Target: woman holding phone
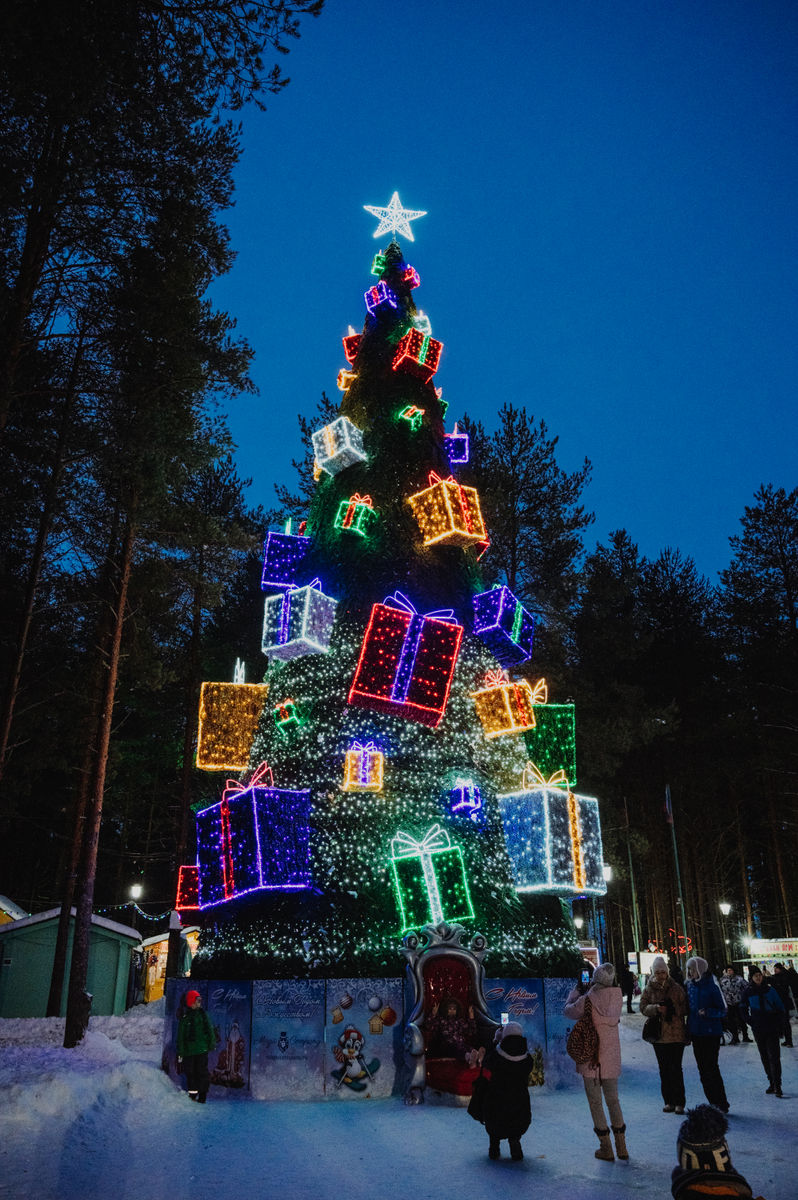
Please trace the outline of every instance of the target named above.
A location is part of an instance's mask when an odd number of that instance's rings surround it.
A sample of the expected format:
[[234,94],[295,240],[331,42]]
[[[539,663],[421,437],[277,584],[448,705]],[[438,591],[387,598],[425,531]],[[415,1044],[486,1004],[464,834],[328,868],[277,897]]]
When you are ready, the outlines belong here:
[[[618,1096],[618,1078],[621,1072],[621,1054],[618,1028],[623,1005],[622,991],[615,981],[615,969],[612,963],[602,963],[593,973],[591,982],[589,969],[583,970],[582,981],[570,992],[563,1014],[574,1022],[584,1015],[589,1001],[593,1022],[598,1034],[598,1065],[594,1067],[587,1063],[576,1063],[576,1070],[582,1077],[595,1132],[600,1144],[594,1156],[607,1161],[614,1161],[615,1156],[610,1138],[610,1125],[615,1139],[615,1150],[619,1159],[629,1158],[625,1137],[626,1128]],[[604,1101],[609,1113],[609,1122],[605,1116]]]

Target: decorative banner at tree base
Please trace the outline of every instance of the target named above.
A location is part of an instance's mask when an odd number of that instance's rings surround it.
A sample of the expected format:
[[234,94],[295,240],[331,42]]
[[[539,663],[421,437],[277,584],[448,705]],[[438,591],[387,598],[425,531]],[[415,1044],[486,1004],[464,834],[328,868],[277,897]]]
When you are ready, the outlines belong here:
[[321,592],[321,581],[316,579],[304,587],[287,590],[281,594],[266,597],[262,641],[262,651],[271,657],[286,661],[307,654],[326,653],[329,649],[336,608],[338,601]]
[[182,912],[199,909],[199,868],[195,865],[181,865],[179,869],[175,911]]
[[534,694],[527,680],[510,681],[505,673],[500,671],[488,671],[486,678],[486,687],[471,694],[486,737],[491,738],[522,732],[535,727]]
[[571,704],[550,704],[535,702],[534,711],[536,723],[534,729],[526,730],[524,737],[529,757],[547,778],[560,769],[564,772],[570,787],[575,787],[577,780],[575,733],[575,706]]
[[464,627],[448,619],[452,614],[451,610],[420,615],[405,595],[397,592],[382,604],[374,604],[362,645],[358,663],[347,703],[400,715],[435,728],[444,715]]
[[526,611],[507,586],[498,585],[486,592],[473,596],[474,619],[474,631],[503,666],[510,667],[528,660],[532,656],[534,625],[534,617]]
[[565,782],[561,771],[546,782],[534,765],[528,764],[520,792],[499,795],[498,800],[507,851],[513,865],[517,892],[542,892],[566,895],[603,895],[607,891],[603,873],[603,852],[598,805],[596,799],[576,795],[555,785]]
[[347,417],[342,416],[312,434],[312,439],[315,461],[321,469],[332,475],[357,462],[366,461],[367,456],[363,448],[362,432]]
[[274,788],[271,784],[271,770],[262,762],[248,787],[229,780],[221,801],[196,813],[199,875],[199,904],[202,909],[260,890],[291,891],[310,887],[309,846],[310,792]]
[[341,789],[348,792],[381,792],[383,787],[384,755],[371,741],[364,746],[356,741],[345,754],[344,782]]
[[251,747],[269,690],[269,684],[206,682],[201,685],[196,766],[204,770],[221,770],[240,771],[248,766]]
[[398,343],[391,369],[412,374],[427,384],[438,368],[443,347],[442,343],[417,329],[411,328]]
[[264,562],[261,585],[262,591],[274,591],[289,587],[301,586],[308,578],[301,579],[303,563],[313,541],[306,536],[290,534],[290,519],[284,532],[268,531],[264,545]]
[[486,542],[487,537],[477,492],[474,488],[459,485],[452,475],[444,480],[434,472],[429,472],[429,487],[409,497],[408,502],[420,527],[425,545],[441,544],[466,546]]
[[345,530],[359,535],[366,538],[378,520],[378,513],[374,510],[371,495],[363,496],[356,493],[347,500],[342,500],[339,505],[334,522],[334,528],[341,530]]
[[402,831],[398,832],[391,842],[391,866],[403,931],[417,929],[428,923],[437,924],[474,917],[460,846],[451,846],[448,833],[438,825],[433,825],[421,841]]

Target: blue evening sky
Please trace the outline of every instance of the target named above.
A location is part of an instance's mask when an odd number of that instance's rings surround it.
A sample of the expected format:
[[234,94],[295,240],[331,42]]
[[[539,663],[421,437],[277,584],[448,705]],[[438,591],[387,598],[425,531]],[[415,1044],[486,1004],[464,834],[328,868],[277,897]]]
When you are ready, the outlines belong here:
[[293,481],[289,460],[301,450],[295,413],[312,413],[323,389],[334,398],[348,323],[361,329],[372,255],[390,239],[374,240],[375,220],[362,205],[386,205],[396,189],[405,207],[428,210],[402,248],[422,277],[416,297],[445,348],[436,380],[449,402],[450,423],[464,411],[493,428],[495,411],[505,400],[528,408],[559,437],[558,460],[566,470],[591,459],[594,477],[584,499],[597,516],[587,546],[625,526],[646,556],[676,546],[713,580],[729,560],[728,540],[762,481],[790,489],[798,484],[795,399],[797,370],[798,5],[792,0],[511,0],[499,5],[467,0],[330,0],[320,19],[304,22],[302,36],[282,63],[292,82],[262,113],[247,109],[235,207],[227,216],[239,259],[213,293],[257,351],[254,375],[260,394],[240,400],[230,414],[240,473],[254,478],[251,501],[272,505],[274,481]]

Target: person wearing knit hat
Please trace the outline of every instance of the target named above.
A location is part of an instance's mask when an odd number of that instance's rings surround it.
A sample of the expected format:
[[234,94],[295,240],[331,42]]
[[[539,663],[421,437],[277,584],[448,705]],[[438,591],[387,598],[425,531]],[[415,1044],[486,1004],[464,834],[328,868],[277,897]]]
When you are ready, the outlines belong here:
[[777,991],[764,977],[761,968],[755,964],[749,971],[749,984],[744,995],[744,999],[750,1023],[768,1081],[767,1093],[783,1099],[780,1047],[780,1038],[785,1012],[781,999]]
[[684,1113],[685,1091],[682,1062],[686,1040],[684,1020],[687,1010],[687,999],[684,989],[670,977],[666,960],[661,955],[653,959],[649,980],[640,998],[640,1012],[648,1018],[659,1019],[659,1034],[652,1044],[656,1055],[659,1071],[664,1112]]
[[751,1198],[753,1194],[750,1185],[733,1167],[725,1136],[728,1126],[727,1118],[715,1107],[704,1104],[688,1111],[687,1119],[681,1125],[677,1140],[678,1165],[672,1172],[671,1192],[675,1200],[691,1200],[708,1197],[723,1198]]
[[483,1046],[477,1053],[476,1060],[490,1072],[490,1081],[485,1095],[484,1122],[489,1138],[489,1159],[500,1159],[500,1143],[502,1139],[508,1139],[511,1159],[518,1162],[524,1158],[520,1140],[531,1123],[531,1111],[528,1078],[534,1064],[521,1025],[516,1022],[509,1022],[496,1030],[493,1047],[486,1052]]
[[729,1113],[729,1105],[718,1061],[726,1007],[721,991],[710,970],[707,960],[699,956],[688,958],[686,966],[686,987],[688,1002],[688,1029],[703,1090],[707,1101],[725,1113]]
[[[595,1063],[576,1062],[577,1073],[581,1075],[599,1145],[594,1157],[613,1162],[615,1157],[610,1139],[610,1124],[615,1137],[615,1149],[619,1159],[629,1158],[625,1137],[626,1128],[618,1096],[617,1080],[621,1073],[620,1041],[618,1028],[623,1005],[622,990],[615,984],[615,969],[612,963],[603,963],[595,970],[588,990],[579,984],[569,993],[563,1015],[576,1022],[584,1016],[589,1001],[592,1022],[598,1034],[598,1057]],[[609,1123],[604,1110],[604,1101],[609,1112]]]
[[189,1099],[205,1104],[210,1083],[208,1064],[208,1053],[217,1043],[217,1035],[208,1015],[203,1009],[201,995],[195,988],[185,992],[184,1001],[185,1007],[179,1019],[177,1041],[178,1069],[185,1073]]

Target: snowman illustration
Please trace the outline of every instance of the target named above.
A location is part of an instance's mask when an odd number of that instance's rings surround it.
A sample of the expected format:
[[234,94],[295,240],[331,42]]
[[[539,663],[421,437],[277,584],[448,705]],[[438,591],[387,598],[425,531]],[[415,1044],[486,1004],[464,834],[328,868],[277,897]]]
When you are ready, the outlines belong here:
[[362,1034],[354,1026],[348,1026],[338,1038],[338,1043],[333,1049],[334,1058],[342,1065],[330,1073],[335,1080],[337,1088],[345,1086],[356,1092],[365,1091],[368,1085],[367,1080],[372,1081],[380,1066],[380,1060],[376,1058],[367,1063],[363,1052],[365,1040]]

